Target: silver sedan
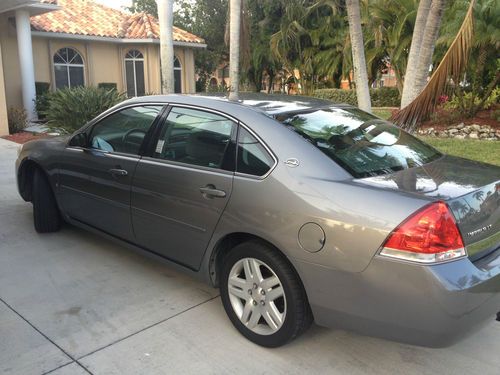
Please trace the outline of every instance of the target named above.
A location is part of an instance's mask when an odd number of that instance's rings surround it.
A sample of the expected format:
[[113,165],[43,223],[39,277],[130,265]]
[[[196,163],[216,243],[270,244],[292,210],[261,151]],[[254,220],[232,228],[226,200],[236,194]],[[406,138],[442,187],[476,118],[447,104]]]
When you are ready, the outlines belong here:
[[320,325],[339,327],[406,342],[430,346],[449,345],[500,311],[500,168],[444,154],[389,123],[351,106],[299,97],[249,95],[237,103],[218,97],[184,96],[155,96],[130,99],[103,113],[70,136],[32,141],[21,147],[16,165],[19,191],[23,199],[33,203],[35,229],[40,232],[58,231],[63,221],[97,232],[126,246],[139,250],[220,288],[222,301],[231,322],[245,337],[262,346],[281,346],[305,331],[313,320]]

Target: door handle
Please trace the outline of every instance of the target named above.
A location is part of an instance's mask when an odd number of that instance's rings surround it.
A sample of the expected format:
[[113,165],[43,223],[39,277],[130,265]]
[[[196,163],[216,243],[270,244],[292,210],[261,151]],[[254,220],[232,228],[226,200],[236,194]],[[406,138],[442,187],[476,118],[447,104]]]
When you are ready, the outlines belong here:
[[226,197],[226,192],[222,190],[216,189],[215,186],[210,184],[204,187],[202,187],[199,189],[202,194],[207,197],[213,197],[222,198]]
[[126,170],[122,169],[113,168],[108,170],[108,172],[114,176],[127,176],[128,174],[128,172]]

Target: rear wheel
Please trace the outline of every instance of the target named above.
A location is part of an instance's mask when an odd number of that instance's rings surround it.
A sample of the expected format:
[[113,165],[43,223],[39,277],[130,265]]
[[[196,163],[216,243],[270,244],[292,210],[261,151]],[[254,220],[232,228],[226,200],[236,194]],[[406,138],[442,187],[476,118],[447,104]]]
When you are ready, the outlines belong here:
[[276,251],[265,245],[255,241],[250,241],[236,246],[228,255],[224,261],[221,278],[221,297],[225,310],[233,324],[245,337],[257,344],[268,347],[278,347],[290,341],[307,329],[312,321],[312,317],[305,292],[299,278],[286,259]]
[[33,213],[35,230],[40,233],[45,233],[58,231],[61,226],[61,220],[60,215],[54,195],[46,175],[39,168],[34,171],[32,190]]

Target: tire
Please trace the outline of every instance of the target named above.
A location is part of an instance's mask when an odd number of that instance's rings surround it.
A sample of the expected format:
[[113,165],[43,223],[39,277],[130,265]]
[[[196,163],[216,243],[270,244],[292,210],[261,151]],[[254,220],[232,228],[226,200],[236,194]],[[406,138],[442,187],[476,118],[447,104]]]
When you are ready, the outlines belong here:
[[59,230],[61,226],[61,218],[54,195],[48,180],[44,172],[37,168],[34,172],[32,189],[33,217],[35,230],[39,233],[44,233],[55,232]]
[[220,281],[221,299],[226,312],[231,321],[240,333],[252,342],[265,347],[279,347],[291,341],[305,331],[310,325],[312,321],[312,315],[304,288],[297,274],[285,257],[273,249],[257,241],[250,241],[238,245],[228,253],[223,262]]

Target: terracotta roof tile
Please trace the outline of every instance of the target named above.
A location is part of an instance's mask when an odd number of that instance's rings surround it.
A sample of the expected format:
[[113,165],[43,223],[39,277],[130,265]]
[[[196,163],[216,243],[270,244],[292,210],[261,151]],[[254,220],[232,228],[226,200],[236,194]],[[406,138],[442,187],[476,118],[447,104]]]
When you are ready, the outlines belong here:
[[[159,25],[157,19],[146,13],[131,14],[99,4],[89,0],[58,0],[57,3],[62,9],[31,17],[31,25],[33,30],[39,31],[103,37],[135,39],[159,39]],[[193,43],[204,43],[203,39],[177,27],[173,27],[173,37],[174,41]],[[41,0],[45,2],[54,2],[54,0]]]

